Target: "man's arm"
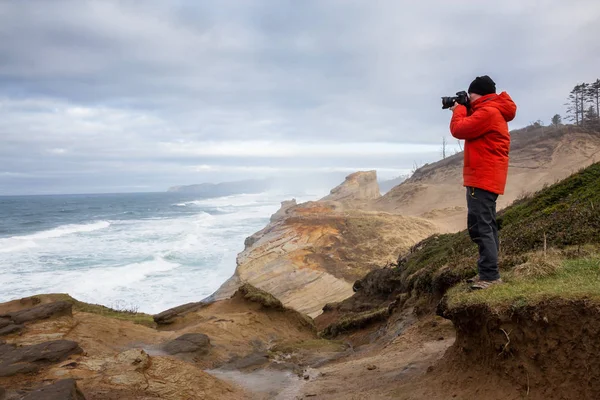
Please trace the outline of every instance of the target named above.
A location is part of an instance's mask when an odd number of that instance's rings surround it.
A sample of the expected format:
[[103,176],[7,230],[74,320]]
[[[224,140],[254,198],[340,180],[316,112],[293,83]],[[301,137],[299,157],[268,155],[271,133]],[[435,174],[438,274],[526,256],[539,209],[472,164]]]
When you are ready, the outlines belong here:
[[465,106],[461,105],[458,105],[453,108],[453,114],[450,125],[450,129],[452,136],[458,139],[469,140],[474,139],[486,133],[489,125],[491,116],[490,111],[486,108],[482,108],[474,112],[471,116],[467,116],[467,110]]

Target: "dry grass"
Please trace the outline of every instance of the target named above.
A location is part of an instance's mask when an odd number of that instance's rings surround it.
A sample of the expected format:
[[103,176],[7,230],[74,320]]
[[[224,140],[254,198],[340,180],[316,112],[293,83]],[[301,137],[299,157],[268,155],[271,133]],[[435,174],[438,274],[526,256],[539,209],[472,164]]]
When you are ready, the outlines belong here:
[[514,278],[540,278],[554,274],[558,271],[564,261],[564,257],[561,252],[552,249],[545,252],[539,251],[526,255],[526,262],[516,266],[513,271]]
[[71,303],[74,311],[95,314],[110,318],[128,321],[138,324],[150,327],[155,327],[156,325],[153,319],[152,315],[135,311],[133,309],[137,308],[132,306],[132,310],[120,310],[115,309],[101,305],[82,302],[74,298],[67,294],[62,294],[52,294],[33,296],[30,299],[39,299],[40,302],[43,297],[51,301],[67,301]]

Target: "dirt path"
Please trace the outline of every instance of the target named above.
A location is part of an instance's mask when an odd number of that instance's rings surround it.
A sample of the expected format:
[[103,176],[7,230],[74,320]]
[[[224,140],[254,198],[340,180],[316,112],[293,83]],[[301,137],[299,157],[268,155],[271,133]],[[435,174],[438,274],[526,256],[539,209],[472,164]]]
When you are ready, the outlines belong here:
[[253,393],[253,400],[291,400],[316,399],[339,400],[389,399],[402,397],[397,389],[417,377],[426,375],[429,368],[441,358],[454,341],[454,330],[450,322],[433,317],[427,317],[406,329],[400,336],[377,341],[372,344],[359,347],[343,356],[328,362],[319,362],[306,369],[303,378],[288,372],[261,370],[247,373],[210,371],[214,376],[240,386]]
[[434,339],[430,334],[423,335],[421,324],[409,330],[385,346],[377,345],[366,347],[345,359],[325,365],[317,369],[316,377],[304,383],[296,397],[289,399],[342,399],[347,400],[358,399],[385,399],[398,398],[397,387],[402,384],[416,377],[427,373],[428,368],[434,364],[443,356],[447,348],[454,343],[454,332],[449,330]]

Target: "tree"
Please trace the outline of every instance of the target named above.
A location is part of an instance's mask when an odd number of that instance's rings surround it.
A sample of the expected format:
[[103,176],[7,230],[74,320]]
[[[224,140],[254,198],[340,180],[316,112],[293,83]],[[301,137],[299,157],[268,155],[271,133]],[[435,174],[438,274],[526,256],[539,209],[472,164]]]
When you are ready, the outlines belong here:
[[576,125],[584,125],[584,117],[585,107],[589,100],[589,93],[588,89],[589,85],[587,83],[583,83],[575,86],[568,97],[568,101],[565,105],[567,106],[567,119],[571,121],[575,122]]
[[584,111],[586,107],[587,101],[588,103],[589,94],[588,90],[589,84],[585,83],[582,83],[579,87],[579,92],[581,118],[582,125],[584,125],[585,124]]
[[554,127],[558,127],[561,124],[562,120],[561,116],[558,114],[556,114],[552,117],[551,122]]
[[593,105],[595,105],[595,114],[596,116],[600,116],[600,79],[597,79],[596,81],[589,85],[588,90],[588,96],[589,102]]
[[580,113],[580,108],[579,93],[578,86],[575,86],[569,95],[568,100],[565,104],[567,107],[567,120],[574,122],[576,125],[580,125],[580,121],[579,117]]
[[597,127],[600,125],[599,122],[600,122],[599,117],[594,106],[590,105],[585,114],[586,122],[587,126]]

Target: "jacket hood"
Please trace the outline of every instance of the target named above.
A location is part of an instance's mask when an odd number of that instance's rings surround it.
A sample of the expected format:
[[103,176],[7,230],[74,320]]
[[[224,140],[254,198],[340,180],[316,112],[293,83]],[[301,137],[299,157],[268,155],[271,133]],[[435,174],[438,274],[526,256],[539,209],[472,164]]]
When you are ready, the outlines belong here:
[[503,92],[499,94],[491,94],[483,96],[472,103],[471,106],[473,110],[484,107],[493,107],[499,110],[504,119],[508,122],[512,121],[515,118],[517,107],[513,100],[506,92]]

